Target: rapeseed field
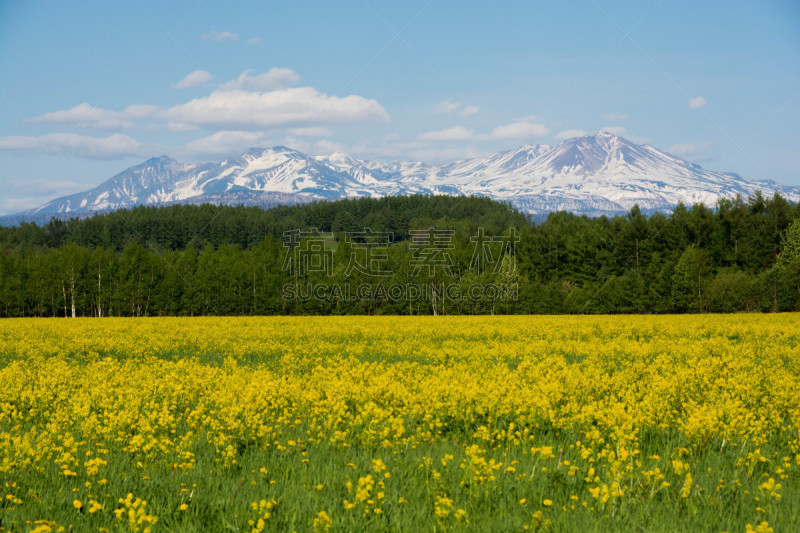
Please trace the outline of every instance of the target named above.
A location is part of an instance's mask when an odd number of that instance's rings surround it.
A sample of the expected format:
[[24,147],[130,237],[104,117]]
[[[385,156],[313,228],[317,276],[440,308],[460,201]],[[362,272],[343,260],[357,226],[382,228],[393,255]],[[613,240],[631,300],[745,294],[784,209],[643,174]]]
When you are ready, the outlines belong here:
[[12,319],[0,321],[0,531],[633,531],[800,532],[800,314],[711,316],[150,318],[146,319]]

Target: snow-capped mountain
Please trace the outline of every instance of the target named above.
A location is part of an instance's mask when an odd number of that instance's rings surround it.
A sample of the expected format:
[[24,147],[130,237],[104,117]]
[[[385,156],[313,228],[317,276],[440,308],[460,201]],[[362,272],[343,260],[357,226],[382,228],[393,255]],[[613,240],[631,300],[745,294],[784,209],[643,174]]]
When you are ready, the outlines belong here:
[[116,209],[149,203],[150,189],[169,186],[178,176],[194,169],[198,165],[188,165],[179,163],[165,156],[150,159],[141,164],[131,167],[89,191],[59,198],[44,205],[19,214],[32,216],[42,215],[47,217],[71,213],[77,214]]
[[167,157],[154,158],[120,173],[92,190],[54,200],[38,208],[5,218],[14,222],[22,220],[47,220],[51,216],[70,217],[140,205],[211,202],[270,206],[280,203],[297,203],[316,199],[417,194],[480,195],[508,202],[525,212],[539,214],[561,210],[593,214],[611,214],[627,211],[636,204],[644,210],[668,210],[680,202],[713,204],[721,197],[746,196],[760,189],[766,196],[777,192],[794,201],[800,200],[800,187],[783,186],[771,181],[750,180],[731,173],[711,171],[648,145],[640,145],[604,131],[567,140],[558,146],[530,145],[486,156],[439,165],[405,161],[381,162],[360,160],[343,153],[312,157],[286,147],[252,149],[240,156],[217,163],[181,164]]
[[601,212],[627,210],[636,204],[647,210],[668,209],[680,202],[690,204],[702,202],[712,206],[720,197],[732,197],[739,193],[745,197],[759,189],[770,196],[776,191],[797,200],[800,195],[800,188],[785,187],[773,182],[765,182],[745,179],[735,174],[711,171],[648,145],[639,145],[605,131],[571,139],[512,171],[489,180],[485,184],[495,197],[509,200],[523,211],[536,212],[558,210]]

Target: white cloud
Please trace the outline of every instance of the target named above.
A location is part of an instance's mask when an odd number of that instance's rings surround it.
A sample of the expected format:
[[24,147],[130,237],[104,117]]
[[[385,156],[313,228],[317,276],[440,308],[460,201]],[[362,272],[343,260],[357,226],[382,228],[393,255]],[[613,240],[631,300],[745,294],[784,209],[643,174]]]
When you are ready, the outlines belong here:
[[345,147],[339,143],[334,142],[329,140],[320,140],[313,145],[312,152],[317,155],[329,155],[338,152],[345,152]]
[[313,143],[303,139],[299,139],[291,136],[287,136],[277,140],[275,144],[290,148],[311,156],[321,156],[330,155],[336,152],[350,153],[350,148],[339,143],[328,140],[321,140]]
[[307,127],[291,128],[290,133],[297,136],[320,137],[326,137],[332,135],[332,131],[326,127],[316,126],[311,126]]
[[238,154],[250,148],[261,145],[267,144],[268,138],[263,132],[243,131],[219,131],[209,136],[190,142],[177,150],[181,153],[190,156],[204,156]]
[[0,199],[0,215],[11,214],[41,206],[43,204],[52,199],[52,195],[44,195],[42,196],[11,198]]
[[258,45],[262,44],[262,40],[258,37],[257,37],[247,40],[247,44],[252,45]]
[[[70,109],[55,111],[30,119],[31,123],[46,123],[107,130],[134,128],[136,120],[151,118],[145,126],[148,131],[162,130],[183,132],[205,128],[224,131],[290,129],[292,135],[307,137],[324,137],[333,134],[327,125],[361,123],[386,123],[390,117],[377,101],[356,95],[340,97],[324,94],[310,87],[291,88],[287,86],[299,82],[300,76],[289,68],[274,68],[257,76],[246,70],[234,80],[224,84],[210,94],[167,109],[149,105],[132,105],[120,112],[95,107],[85,102]],[[207,71],[198,70],[186,76],[173,86],[177,88],[193,87],[206,82],[213,77]],[[32,141],[8,137],[5,144],[21,151],[24,146],[39,146]],[[67,137],[48,137],[51,141],[66,142]]]
[[562,131],[555,135],[554,138],[556,140],[564,140],[572,138],[579,137],[586,135],[587,133],[586,131],[579,129],[572,129],[568,130]]
[[148,151],[141,143],[123,134],[116,134],[103,138],[96,138],[69,133],[55,133],[37,137],[15,136],[0,137],[0,150],[22,153],[36,152],[41,153],[57,153],[93,159],[114,159],[136,155],[144,155]]
[[465,105],[459,102],[443,101],[436,105],[434,109],[434,113],[441,114],[452,114],[457,112],[464,117],[473,115],[479,112],[480,108],[479,106],[469,105]]
[[170,131],[182,132],[185,131],[194,131],[199,129],[199,126],[193,124],[189,124],[173,121],[169,121],[166,125],[166,129]]
[[702,142],[676,144],[670,147],[667,151],[673,154],[681,156],[693,156],[702,154],[710,148],[714,146],[714,142],[710,141],[700,141]]
[[603,120],[614,121],[625,120],[629,117],[625,114],[621,113],[610,113],[603,116]]
[[202,39],[206,40],[219,41],[229,41],[238,40],[239,36],[238,34],[230,32],[223,32],[211,31],[202,35]]
[[473,137],[473,132],[470,130],[462,126],[456,126],[441,130],[428,132],[418,135],[418,139],[424,141],[459,141],[468,140]]
[[196,87],[202,85],[212,79],[213,76],[208,72],[203,70],[196,70],[187,75],[180,81],[172,86],[177,89],[182,89]]
[[66,180],[29,179],[27,180],[12,180],[10,184],[15,194],[28,195],[49,198],[71,194],[87,190],[91,186]]
[[693,98],[689,98],[688,103],[688,109],[695,109],[704,107],[708,103],[704,97],[695,97]]
[[389,121],[389,116],[377,101],[354,95],[343,97],[329,96],[309,87],[302,87],[263,92],[249,92],[241,90],[218,90],[206,97],[198,98],[159,112],[160,117],[179,124],[200,126],[215,129],[256,129],[331,124],[360,123],[384,123]]
[[367,140],[345,147],[340,147],[335,151],[340,151],[362,159],[423,161],[428,163],[449,162],[474,157],[485,154],[485,150],[480,150],[470,144],[446,145],[436,145],[429,142],[416,139],[408,141],[400,141],[393,139],[386,139],[376,145]]
[[412,151],[430,147],[432,143],[425,141],[413,140],[407,141],[391,139],[385,140],[377,145],[368,140],[364,140],[353,145],[348,149],[344,151],[354,156],[362,157],[368,159],[382,159],[387,160],[394,159],[409,158]]
[[519,121],[506,125],[497,127],[492,131],[491,136],[498,139],[510,139],[517,140],[535,137],[545,137],[550,131],[547,127],[541,124],[527,121]]
[[516,117],[512,119],[512,122],[540,122],[540,118],[536,115],[528,115],[526,116]]
[[478,156],[485,155],[485,151],[479,150],[472,146],[463,146],[461,147],[431,148],[423,148],[411,150],[405,155],[413,160],[431,163],[436,163],[449,162],[473,158]]
[[609,126],[602,128],[601,132],[602,131],[605,131],[614,135],[621,136],[625,134],[626,133],[626,129],[624,127],[620,126]]
[[175,150],[177,157],[192,158],[205,158],[238,155],[251,148],[260,148],[279,145],[288,147],[302,152],[309,155],[326,155],[339,151],[344,151],[345,147],[338,143],[327,140],[321,140],[313,143],[290,136],[279,138],[272,137],[265,132],[243,131],[229,131],[225,130],[190,142]]
[[461,104],[456,102],[446,101],[438,103],[434,110],[435,113],[444,114],[450,114],[456,111],[461,108]]
[[287,68],[271,68],[268,72],[254,76],[249,75],[253,70],[248,70],[244,72],[235,80],[224,83],[219,88],[226,90],[266,91],[286,88],[299,82],[300,78],[298,74],[292,70]]
[[287,147],[298,151],[308,155],[313,155],[311,153],[313,148],[313,144],[304,139],[298,139],[292,136],[288,136],[279,140],[276,144],[278,145]]
[[149,105],[132,105],[121,111],[113,111],[95,107],[87,103],[83,103],[69,109],[52,112],[30,119],[30,123],[70,124],[77,127],[107,130],[129,129],[134,127],[133,121],[150,116],[156,112],[158,107]]

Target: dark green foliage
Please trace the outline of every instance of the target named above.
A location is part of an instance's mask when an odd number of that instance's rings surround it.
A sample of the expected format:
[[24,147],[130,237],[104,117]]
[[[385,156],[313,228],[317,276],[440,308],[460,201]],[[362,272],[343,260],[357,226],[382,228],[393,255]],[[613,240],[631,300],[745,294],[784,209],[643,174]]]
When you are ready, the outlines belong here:
[[[479,197],[421,196],[347,200],[278,207],[268,210],[250,207],[176,205],[164,207],[139,207],[66,222],[55,220],[44,226],[28,223],[0,229],[0,316],[73,316],[102,316],[288,314],[419,314],[715,312],[800,310],[800,207],[778,196],[767,198],[758,193],[748,199],[720,200],[715,207],[678,205],[670,214],[645,215],[635,206],[626,216],[591,218],[564,212],[554,213],[538,225],[506,204]],[[293,276],[286,271],[285,231],[311,228],[331,234],[325,245],[333,255],[334,268],[328,273],[311,272]],[[437,270],[433,276],[414,274],[412,231],[429,228],[453,230],[449,271]],[[380,264],[392,274],[382,277],[347,269],[355,250],[344,234],[364,229],[392,232],[393,240]],[[489,236],[505,235],[514,227],[520,236],[513,256],[506,252],[494,258],[499,268],[474,269],[474,240],[480,228]],[[512,298],[485,293],[481,298],[458,298],[440,288],[454,288],[466,295],[472,288],[494,285],[517,288]],[[388,287],[417,283],[432,291],[421,298],[386,298]],[[304,298],[287,298],[287,291],[302,295],[307,286],[334,286],[333,292]],[[365,286],[372,296],[345,297],[342,287]]]

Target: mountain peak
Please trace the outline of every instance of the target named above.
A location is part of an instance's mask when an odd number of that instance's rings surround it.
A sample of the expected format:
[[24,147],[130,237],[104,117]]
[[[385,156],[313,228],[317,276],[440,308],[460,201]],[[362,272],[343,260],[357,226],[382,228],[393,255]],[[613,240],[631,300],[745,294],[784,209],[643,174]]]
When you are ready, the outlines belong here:
[[606,145],[620,144],[629,145],[636,145],[636,144],[620,136],[607,131],[608,130],[599,130],[598,132],[588,133],[579,137],[574,137],[565,141],[561,144],[572,144],[589,141],[597,144]]
[[338,151],[329,155],[316,157],[316,159],[332,165],[339,168],[349,168],[358,165],[359,161],[348,154]]
[[616,138],[620,137],[604,129],[602,129],[597,132],[593,134],[589,134],[588,136],[592,136],[602,138]]
[[711,171],[650,146],[637,144],[605,130],[565,140],[555,148],[544,145],[525,145],[509,150],[457,162],[435,165],[409,161],[382,162],[360,160],[341,152],[314,157],[284,146],[252,148],[240,156],[215,163],[184,165],[166,156],[155,157],[122,172],[91,190],[54,200],[43,206],[19,215],[46,221],[50,216],[71,217],[140,205],[157,205],[200,201],[213,197],[215,202],[237,204],[248,194],[281,194],[311,199],[332,199],[352,197],[422,194],[477,195],[508,202],[524,212],[538,214],[562,210],[597,215],[623,212],[638,204],[642,210],[668,210],[680,202],[687,204],[701,202],[712,205],[721,197],[747,196],[759,190],[768,195],[778,192],[795,201],[800,200],[800,188],[750,180],[728,173]]
[[280,153],[287,152],[291,152],[296,151],[281,145],[275,145],[277,146],[265,147],[252,147],[247,150],[243,155],[252,155],[259,156],[263,154]]
[[151,158],[144,162],[143,165],[147,165],[168,164],[176,163],[178,162],[166,155],[162,155],[160,156]]
[[631,162],[638,157],[634,152],[642,150],[639,146],[609,132],[604,129],[598,132],[568,139],[552,150],[548,157],[547,166],[549,171],[557,174],[570,173],[577,173],[584,176],[598,173],[615,161],[623,163]]

